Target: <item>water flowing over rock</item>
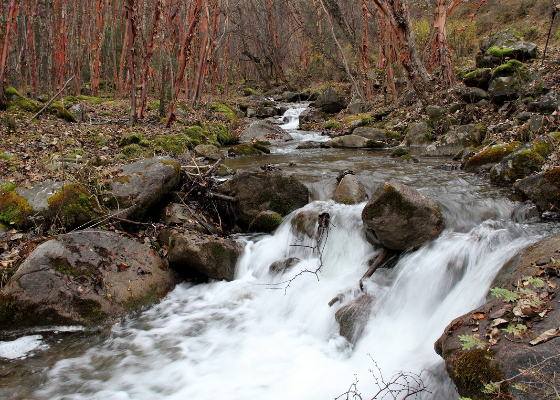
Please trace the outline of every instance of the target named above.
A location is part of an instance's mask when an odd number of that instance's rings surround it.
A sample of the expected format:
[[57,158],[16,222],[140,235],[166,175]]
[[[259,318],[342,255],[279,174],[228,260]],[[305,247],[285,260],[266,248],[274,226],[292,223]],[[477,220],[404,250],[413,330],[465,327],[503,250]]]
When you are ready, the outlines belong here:
[[367,194],[365,189],[363,185],[360,181],[355,175],[351,174],[346,174],[340,181],[332,197],[335,202],[348,205],[361,203],[367,199]]
[[293,140],[290,134],[279,127],[271,124],[267,121],[255,121],[250,126],[245,129],[239,138],[239,143],[250,143],[255,140],[261,141],[278,142]]
[[3,312],[3,317],[0,322],[0,329],[15,329],[28,326],[63,325],[97,325],[141,307],[142,305],[156,302],[171,290],[180,279],[174,271],[167,269],[162,260],[153,249],[137,242],[106,231],[80,231],[60,236],[41,244],[25,261],[0,294],[0,302]]
[[444,223],[441,212],[434,200],[414,189],[399,183],[384,183],[378,187],[372,195],[371,199],[366,205],[362,212],[362,219],[368,240],[374,244],[384,246],[391,250],[401,251],[411,248],[417,248],[427,241],[436,239],[443,229]]
[[236,198],[234,207],[236,220],[240,227],[247,229],[259,212],[269,210],[276,212],[282,216],[284,216],[308,203],[309,193],[308,188],[294,177],[280,170],[274,170],[270,171],[257,168],[252,168],[248,170],[238,172],[235,176],[216,188],[216,192]]
[[362,335],[372,310],[374,298],[369,295],[364,294],[340,308],[335,314],[335,318],[339,325],[339,334],[352,343],[356,343]]
[[232,281],[235,277],[235,269],[237,262],[243,251],[244,246],[239,242],[232,240],[205,235],[196,232],[188,231],[183,233],[179,232],[173,232],[169,239],[169,248],[168,255],[169,261],[175,270],[182,274],[189,275],[194,270],[209,278],[214,279]]
[[302,112],[299,116],[299,121],[300,129],[305,130],[309,130],[313,124],[323,122],[327,120],[326,114],[322,111],[318,110],[314,108],[308,108]]
[[289,271],[291,269],[300,262],[300,259],[296,257],[291,257],[286,259],[276,261],[269,266],[269,273],[273,275],[279,275]]
[[[490,296],[487,303],[453,320],[435,344],[435,350],[444,359],[448,374],[455,384],[461,396],[473,398],[487,398],[484,392],[488,383],[507,381],[499,388],[515,399],[528,400],[536,398],[534,392],[542,390],[544,380],[560,369],[557,346],[560,322],[560,310],[557,306],[550,307],[560,282],[558,267],[552,260],[560,257],[560,236],[556,236],[537,243],[520,252],[509,260],[500,271],[491,286],[497,296]],[[519,371],[533,371],[537,367],[540,375],[520,374]],[[523,390],[523,384],[530,384],[533,389],[530,393]],[[520,283],[525,291],[519,290]]]
[[158,203],[168,193],[176,188],[180,181],[181,164],[177,160],[167,157],[158,157],[150,159],[143,159],[134,163],[111,169],[110,173],[115,177],[109,180],[110,192],[104,195],[103,199],[106,206],[118,212],[118,216],[127,219],[142,219],[152,206]]

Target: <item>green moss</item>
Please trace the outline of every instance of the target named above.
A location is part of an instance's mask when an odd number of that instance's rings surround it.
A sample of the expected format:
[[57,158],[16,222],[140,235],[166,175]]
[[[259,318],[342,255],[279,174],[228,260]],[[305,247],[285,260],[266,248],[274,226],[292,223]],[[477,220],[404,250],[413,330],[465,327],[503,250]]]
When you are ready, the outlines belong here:
[[6,87],[5,94],[8,96],[15,96],[22,97],[18,90],[13,87],[8,87],[7,89]]
[[495,169],[491,171],[490,177],[493,182],[498,183],[511,183],[523,178],[534,172],[538,171],[544,160],[539,153],[533,150],[523,150],[515,155],[515,157],[511,164],[511,168],[502,170],[499,175]]
[[7,182],[1,186],[0,187],[0,191],[2,192],[9,191],[13,191],[16,189],[16,185],[12,182]]
[[372,124],[373,120],[371,116],[372,115],[365,115],[361,120],[361,125],[364,126],[368,126]]
[[74,302],[74,307],[86,325],[95,325],[101,323],[109,317],[109,315],[103,311],[100,303],[91,299],[81,300],[79,299]]
[[495,164],[499,162],[518,148],[522,144],[519,142],[512,142],[508,144],[494,146],[478,153],[470,158],[467,162],[465,166],[465,170],[472,170],[483,165],[492,163]]
[[368,204],[363,210],[365,219],[369,220],[381,217],[385,212],[388,206],[391,211],[401,216],[405,217],[412,214],[415,209],[414,205],[406,201],[402,195],[391,185],[387,184],[383,188],[374,202]]
[[[159,135],[154,138],[154,144],[163,150],[179,155],[184,154],[189,148],[195,144],[191,140],[186,134],[180,133],[179,134],[167,135]],[[201,143],[198,141],[197,145]]]
[[179,162],[170,160],[162,160],[160,161],[163,165],[168,166],[172,166],[175,170],[176,176],[178,180],[180,178],[181,170],[181,165]]
[[507,57],[511,57],[513,54],[513,50],[509,48],[502,48],[495,46],[491,47],[487,50],[487,53],[495,57],[501,58],[503,59]]
[[431,141],[435,140],[435,139],[431,132],[430,131],[426,131],[425,133],[424,131],[424,135],[427,140]]
[[75,97],[77,98],[75,99],[87,101],[91,103],[92,104],[99,104],[103,102],[105,100],[99,97],[87,96],[83,95],[79,95]]
[[35,113],[41,109],[41,107],[39,103],[35,101],[22,96],[21,96],[16,100],[11,102],[8,108],[9,113],[10,112],[25,111]]
[[73,96],[69,95],[71,96],[66,96],[64,99],[64,103],[68,104],[72,104],[77,102],[79,100],[74,96]]
[[554,132],[551,133],[551,134],[554,139],[554,140],[556,143],[560,142],[560,132],[556,131]]
[[408,155],[411,153],[406,149],[402,147],[398,147],[400,148],[397,148],[391,152],[390,156],[394,158],[403,156]]
[[14,185],[9,182],[3,185],[2,189],[0,189],[0,222],[16,226],[17,228],[21,228],[25,226],[27,219],[33,212],[32,208],[27,201],[27,200],[16,193]]
[[160,105],[160,100],[155,100],[147,105],[147,109],[150,111],[154,111],[159,109]]
[[244,91],[244,95],[247,96],[253,95],[254,93],[253,89],[249,88],[244,88],[243,91]]
[[254,155],[263,154],[263,152],[257,148],[256,149],[253,145],[246,143],[236,146],[235,146],[229,149],[229,153],[240,156],[243,155]]
[[[477,349],[466,352],[457,359],[453,373],[453,380],[457,387],[460,395],[468,397],[474,400],[490,399],[495,398],[495,394],[483,393],[484,386],[492,382],[499,382],[506,379],[496,362],[492,358],[495,352],[482,349]],[[508,394],[509,390],[508,383],[501,385],[501,393]]]
[[399,157],[394,160],[399,163],[400,163],[411,160],[413,161],[416,160],[414,156],[412,154],[408,154]]
[[265,215],[259,215],[249,224],[248,231],[253,232],[264,232],[268,233],[274,231],[282,222],[284,220],[282,216],[276,213],[268,213]]
[[531,74],[529,70],[525,67],[523,63],[516,60],[511,60],[507,62],[507,63],[495,68],[491,75],[493,79],[500,77],[504,77],[511,76],[515,75],[519,77],[521,81],[526,82],[531,79]]
[[126,157],[132,157],[139,156],[143,154],[143,149],[137,144],[131,144],[122,148],[121,153]]
[[51,215],[60,215],[68,226],[72,226],[76,224],[82,224],[89,221],[95,217],[94,208],[98,206],[96,198],[82,186],[77,184],[67,184],[60,189],[57,193],[47,199],[49,206],[49,212]]
[[373,140],[369,139],[371,140],[367,140],[365,144],[365,147],[370,148],[383,148],[387,146],[386,143],[379,141]]
[[534,145],[534,150],[539,154],[544,157],[545,157],[553,151],[554,147],[552,144],[543,142],[535,142]]
[[326,128],[324,129],[336,129],[341,127],[343,125],[339,122],[335,122],[337,121],[329,120],[331,121],[326,122],[324,127]]
[[142,133],[130,133],[132,134],[124,135],[119,142],[118,146],[121,147],[126,146],[132,144],[137,144],[144,147],[149,147],[150,145],[148,141],[144,136]]
[[386,130],[384,130],[386,134],[386,138],[389,139],[400,139],[401,137],[401,135],[397,132]]
[[61,102],[55,101],[49,107],[50,110],[60,118],[68,122],[77,122],[77,121],[73,114],[71,113],[67,110],[66,109]]
[[215,137],[218,143],[223,146],[233,144],[234,141],[229,133],[228,129],[225,125],[218,122],[212,122],[208,124],[208,132],[213,136],[211,137]]
[[464,75],[463,79],[468,79],[477,77],[477,75],[482,74],[488,71],[492,71],[491,70],[490,68],[481,68],[477,69]]
[[263,153],[270,154],[270,149],[267,147],[257,142],[252,144],[253,148],[254,148],[263,152]]
[[5,152],[0,152],[0,160],[6,161],[9,164],[15,163],[17,160],[18,159],[14,156],[9,154],[3,153]]
[[226,117],[229,122],[238,123],[239,119],[234,111],[226,105],[224,104],[213,104],[211,107],[212,110],[221,113]]
[[141,308],[149,305],[158,303],[161,300],[157,294],[157,288],[155,285],[151,285],[149,290],[145,292],[145,295],[141,296],[131,296],[121,303],[126,312],[130,312],[141,309]]

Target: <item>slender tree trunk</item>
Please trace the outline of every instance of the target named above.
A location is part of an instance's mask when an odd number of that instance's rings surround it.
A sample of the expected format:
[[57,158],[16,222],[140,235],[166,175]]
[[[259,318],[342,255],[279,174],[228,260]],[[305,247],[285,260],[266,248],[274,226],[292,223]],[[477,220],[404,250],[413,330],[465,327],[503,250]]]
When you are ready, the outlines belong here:
[[103,0],[96,0],[95,27],[94,43],[92,47],[93,51],[93,58],[92,79],[92,86],[93,96],[98,96],[100,73],[101,66],[100,53],[104,32],[103,7]]
[[128,78],[130,86],[130,104],[131,108],[129,121],[129,125],[132,126],[136,124],[136,92],[135,71],[136,67],[135,54],[135,43],[136,31],[135,22],[136,6],[134,0],[126,0],[127,31],[128,35],[128,55],[129,53],[128,62]]
[[2,51],[0,61],[0,82],[2,85],[2,95],[0,101],[0,105],[5,105],[5,92],[7,85],[7,71],[8,67],[7,63],[9,56],[10,40],[10,36],[16,22],[19,6],[19,2],[16,0],[11,0],[8,4],[8,10]]

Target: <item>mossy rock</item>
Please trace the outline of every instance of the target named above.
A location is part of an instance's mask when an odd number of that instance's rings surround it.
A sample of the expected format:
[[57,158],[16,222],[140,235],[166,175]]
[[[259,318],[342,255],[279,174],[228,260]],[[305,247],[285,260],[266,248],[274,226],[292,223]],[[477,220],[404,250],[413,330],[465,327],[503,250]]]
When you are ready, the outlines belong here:
[[224,146],[233,144],[235,142],[230,134],[227,126],[221,123],[217,122],[211,122],[207,125],[208,131],[211,135],[215,136],[220,145]]
[[[159,135],[154,138],[154,143],[156,147],[164,151],[167,151],[179,155],[183,154],[188,152],[191,147],[195,148],[193,140],[183,133],[178,134],[164,135]],[[198,140],[197,145],[201,143]]]
[[211,107],[212,110],[221,113],[226,117],[229,122],[234,123],[238,123],[239,119],[237,115],[231,108],[224,104],[213,104]]
[[34,113],[38,112],[42,107],[38,102],[20,95],[16,100],[10,102],[7,111],[10,112],[24,111]]
[[365,147],[370,148],[382,148],[387,147],[387,144],[385,142],[373,140],[367,140],[366,144],[365,142]]
[[14,183],[8,182],[0,187],[0,222],[14,226],[19,229],[24,228],[27,222],[27,218],[33,214],[33,209],[29,204],[26,199],[15,192],[16,187]]
[[138,144],[130,144],[125,146],[121,149],[121,154],[122,154],[124,158],[128,158],[137,157],[144,155],[147,151]]
[[118,144],[119,147],[122,147],[133,144],[137,144],[143,147],[149,147],[150,145],[149,141],[146,139],[142,133],[132,133],[128,134],[125,134],[121,139]]
[[[494,351],[488,351],[484,349],[475,349],[462,354],[457,360],[453,374],[453,380],[457,387],[459,394],[462,396],[468,397],[474,400],[482,400],[495,398],[495,394],[489,393],[485,393],[485,384],[502,381],[505,377],[501,371],[496,361],[493,359]],[[500,387],[503,394],[509,393],[507,383]]]
[[467,172],[475,172],[481,167],[487,164],[495,164],[501,161],[520,147],[522,143],[514,141],[508,144],[496,145],[481,151],[470,158],[465,165],[464,168]]
[[231,154],[238,156],[247,155],[257,155],[265,153],[265,152],[259,149],[258,147],[265,147],[257,144],[257,146],[254,145],[254,144],[251,144],[245,143],[229,148],[228,152]]
[[58,117],[68,122],[72,122],[73,123],[77,122],[77,120],[74,115],[67,110],[66,109],[61,102],[57,101],[54,101],[49,107],[50,110]]
[[492,79],[503,77],[516,75],[521,82],[527,82],[531,80],[531,74],[529,70],[525,66],[522,62],[515,60],[511,60],[507,62],[507,63],[497,67],[493,70],[492,75]]
[[510,184],[529,175],[534,172],[539,171],[541,166],[544,161],[543,157],[536,151],[527,149],[514,153],[503,160],[490,171],[490,178],[494,184]]
[[252,143],[253,148],[254,148],[263,152],[263,153],[270,154],[270,148],[265,145],[262,144],[258,142],[254,142],[256,143]]
[[394,158],[408,155],[411,153],[406,149],[402,147],[400,147],[395,149],[391,152],[390,157]]
[[87,96],[83,95],[79,95],[75,98],[79,100],[87,101],[90,103],[95,105],[100,104],[104,101],[104,99],[99,97]]
[[545,172],[532,176],[530,176],[515,183],[514,187],[516,191],[534,201],[542,212],[551,211],[560,209],[560,167],[556,167]]
[[490,47],[487,51],[487,53],[495,57],[499,58],[504,59],[513,55],[513,50],[509,48],[505,47],[504,47],[492,46],[494,47]]
[[8,87],[7,89],[6,87],[5,94],[7,96],[12,96],[23,97],[18,90],[13,87]]
[[267,210],[268,211],[263,211],[256,215],[252,222],[249,224],[248,231],[253,232],[259,232],[270,233],[274,231],[283,221],[283,217],[279,214],[273,211]]
[[99,204],[96,197],[81,185],[71,183],[64,186],[55,194],[47,199],[49,206],[47,214],[50,218],[58,217],[62,219],[65,225],[70,227],[84,224],[94,219],[97,215],[93,209],[99,209]]
[[535,142],[534,145],[534,150],[543,157],[545,157],[551,153],[554,149],[554,145],[550,143],[540,142]]

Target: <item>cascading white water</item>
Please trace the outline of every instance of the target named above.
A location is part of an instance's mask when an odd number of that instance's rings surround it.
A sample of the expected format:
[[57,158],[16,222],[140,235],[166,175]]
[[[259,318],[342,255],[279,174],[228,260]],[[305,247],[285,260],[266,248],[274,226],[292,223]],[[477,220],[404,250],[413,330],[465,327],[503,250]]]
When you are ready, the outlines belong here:
[[295,146],[300,142],[309,141],[318,141],[323,142],[331,139],[327,136],[323,136],[320,132],[312,131],[303,131],[299,130],[299,115],[308,108],[308,104],[302,103],[289,108],[280,119],[286,124],[278,125],[283,129],[289,132],[294,139],[294,141],[290,143],[286,143],[286,146],[282,146],[281,148],[273,149],[274,152],[286,153],[295,150]]
[[[338,305],[331,308],[326,304],[336,294],[344,292],[348,301],[357,290],[357,282],[367,268],[367,261],[379,251],[365,241],[361,224],[361,210],[365,204],[350,206],[320,201],[307,205],[304,210],[331,213],[331,224],[322,257],[324,264],[317,277],[309,272],[299,276],[286,289],[286,283],[273,285],[291,278],[302,269],[314,270],[318,265],[318,253],[301,246],[314,243],[302,241],[291,225],[292,213],[274,235],[248,242],[245,253],[238,267],[238,279],[232,282],[217,282],[194,286],[182,283],[158,305],[134,318],[114,326],[110,338],[74,357],[60,360],[49,370],[44,384],[30,396],[34,398],[95,399],[324,399],[333,398],[345,391],[358,374],[359,388],[366,395],[375,391],[367,369],[374,367],[368,354],[376,360],[386,377],[399,370],[417,372],[428,370],[423,376],[431,392],[427,399],[456,399],[453,386],[443,371],[443,361],[434,353],[433,344],[451,320],[481,303],[497,270],[515,251],[540,237],[535,226],[519,224],[504,220],[471,221],[471,229],[463,233],[448,229],[435,241],[412,253],[403,255],[394,269],[379,269],[366,284],[366,291],[375,297],[374,311],[362,338],[354,347],[339,335],[334,315]],[[267,269],[273,261],[294,256],[301,259],[300,263],[280,277],[271,276]],[[455,209],[479,207],[466,202],[456,205]],[[504,208],[504,200],[496,200],[494,206]]]

